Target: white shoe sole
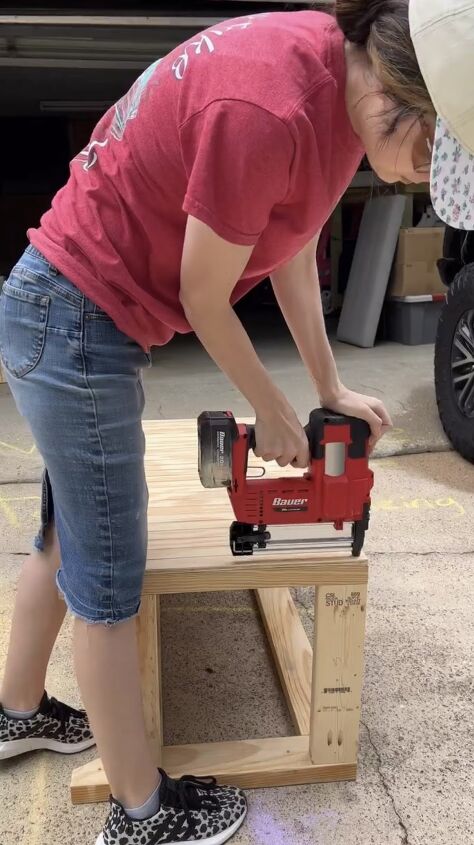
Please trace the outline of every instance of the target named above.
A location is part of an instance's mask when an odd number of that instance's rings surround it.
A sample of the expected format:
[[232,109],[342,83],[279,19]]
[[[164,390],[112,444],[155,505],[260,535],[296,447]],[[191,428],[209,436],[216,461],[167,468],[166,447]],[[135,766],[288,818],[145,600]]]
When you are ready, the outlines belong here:
[[69,755],[79,753],[86,750],[95,745],[95,739],[85,740],[81,742],[72,744],[62,743],[56,740],[44,738],[27,738],[0,743],[0,760],[4,760],[37,750],[46,750]]
[[[181,840],[178,842],[169,842],[165,845],[188,845],[188,843],[196,843],[196,845],[222,845],[234,836],[244,822],[247,814],[247,808],[242,816],[229,828],[226,830],[209,838],[186,840]],[[96,845],[105,845],[105,841],[102,832],[96,841]]]

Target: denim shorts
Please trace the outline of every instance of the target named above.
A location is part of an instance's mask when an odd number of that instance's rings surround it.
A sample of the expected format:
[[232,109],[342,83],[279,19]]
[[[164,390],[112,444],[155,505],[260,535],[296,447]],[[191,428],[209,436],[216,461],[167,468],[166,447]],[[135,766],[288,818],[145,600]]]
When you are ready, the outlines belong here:
[[150,358],[136,342],[118,330],[111,318],[87,298],[31,245],[13,270],[0,296],[0,353],[9,384],[20,413],[26,418],[45,465],[41,506],[41,528],[34,545],[42,551],[47,525],[54,520],[60,543],[61,565],[56,579],[71,613],[87,622],[111,624],[128,619],[138,612],[146,560],[148,495],[144,469],[145,442],[141,422],[144,400],[141,376],[142,368],[150,366]]

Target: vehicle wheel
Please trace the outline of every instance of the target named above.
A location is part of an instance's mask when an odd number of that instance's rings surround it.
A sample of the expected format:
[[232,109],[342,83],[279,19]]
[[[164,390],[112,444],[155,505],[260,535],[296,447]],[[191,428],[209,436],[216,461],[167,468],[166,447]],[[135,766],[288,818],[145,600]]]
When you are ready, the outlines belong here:
[[440,318],[435,347],[435,381],[437,402],[442,425],[454,448],[467,460],[474,463],[474,264],[465,267],[458,275],[449,289],[447,301]]

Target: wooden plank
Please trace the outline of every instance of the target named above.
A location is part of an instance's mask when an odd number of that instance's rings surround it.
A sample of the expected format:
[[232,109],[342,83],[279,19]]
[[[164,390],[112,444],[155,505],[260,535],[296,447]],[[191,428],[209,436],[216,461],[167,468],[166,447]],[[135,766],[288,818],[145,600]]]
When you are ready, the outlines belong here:
[[[146,470],[150,493],[149,516],[149,547],[145,593],[205,590],[260,588],[275,586],[294,586],[311,583],[332,583],[328,569],[322,573],[321,568],[328,564],[341,563],[350,568],[340,573],[341,582],[354,583],[365,579],[363,558],[355,562],[347,552],[321,552],[316,555],[310,552],[272,553],[243,560],[234,558],[229,551],[228,528],[234,517],[226,489],[206,490],[201,486],[197,471],[197,428],[195,420],[164,421],[146,421],[143,426],[146,438]],[[274,462],[265,466],[267,477],[299,475],[293,468],[282,469]],[[314,526],[314,535],[327,533],[327,526]],[[262,461],[251,455],[249,467],[259,467]],[[275,584],[271,580],[274,569],[278,580]],[[311,563],[314,563],[314,578],[311,577]],[[179,459],[175,456],[179,442]]]
[[255,591],[262,617],[287,702],[296,728],[301,735],[308,735],[310,728],[310,710],[313,654],[308,638],[301,622],[300,616],[288,589],[263,589]]
[[149,596],[143,596],[137,622],[137,629],[142,689],[143,712],[148,735],[153,751],[157,765],[161,765],[161,751],[163,743],[162,692],[161,647],[160,616],[160,598],[158,594]]
[[160,594],[253,589],[272,587],[290,587],[331,584],[343,585],[349,583],[362,586],[367,583],[368,577],[367,563],[362,559],[348,558],[339,565],[335,559],[312,555],[305,559],[300,558],[281,561],[269,560],[241,564],[222,558],[211,560],[203,556],[199,566],[196,559],[158,561],[158,566],[147,570],[144,582],[144,595],[162,593]]
[[[263,739],[167,747],[163,748],[163,766],[173,778],[190,772],[196,776],[214,775],[220,782],[246,788],[269,787],[309,783],[355,780],[357,767],[353,764],[313,765],[308,754],[308,737],[297,736],[287,738]],[[102,801],[107,801],[110,791],[100,760],[96,760],[73,771],[71,786],[71,796],[74,804]]]
[[315,629],[313,653],[313,676],[310,739],[310,756],[314,764],[327,765],[338,763],[356,764],[357,759],[364,660],[364,643],[367,591],[367,586],[356,584],[342,586],[335,583],[330,586],[317,587],[315,601]]

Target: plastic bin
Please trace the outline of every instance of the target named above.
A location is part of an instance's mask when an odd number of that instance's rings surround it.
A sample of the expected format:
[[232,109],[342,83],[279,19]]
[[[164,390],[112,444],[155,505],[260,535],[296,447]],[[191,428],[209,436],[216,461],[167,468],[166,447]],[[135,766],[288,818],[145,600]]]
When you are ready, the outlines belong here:
[[436,338],[437,328],[440,315],[447,297],[442,294],[429,295],[394,297],[388,301],[386,316],[386,336],[388,340],[408,345],[418,345],[434,343]]

